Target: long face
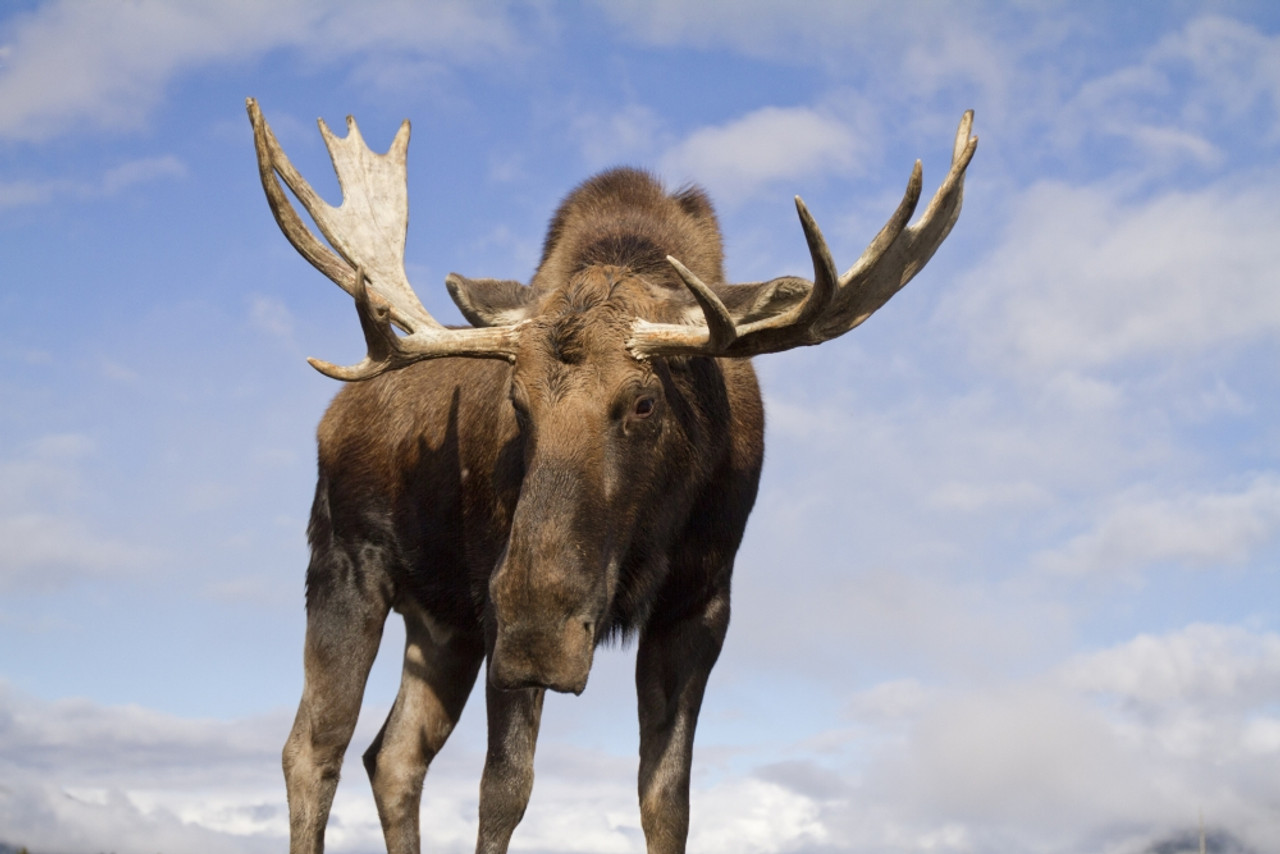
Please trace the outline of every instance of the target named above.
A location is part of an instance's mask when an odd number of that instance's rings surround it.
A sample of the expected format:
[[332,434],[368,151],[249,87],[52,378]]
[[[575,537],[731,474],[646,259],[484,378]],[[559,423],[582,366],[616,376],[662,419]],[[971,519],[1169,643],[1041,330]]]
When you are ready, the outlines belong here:
[[631,357],[624,347],[632,316],[610,298],[621,289],[644,286],[597,268],[579,277],[524,329],[510,384],[510,402],[523,442],[525,472],[507,546],[489,585],[497,632],[488,676],[495,687],[506,689],[535,686],[579,694],[585,687],[594,649],[616,593],[622,561],[653,503],[661,500],[662,474],[679,429],[669,416],[671,387],[665,369]]

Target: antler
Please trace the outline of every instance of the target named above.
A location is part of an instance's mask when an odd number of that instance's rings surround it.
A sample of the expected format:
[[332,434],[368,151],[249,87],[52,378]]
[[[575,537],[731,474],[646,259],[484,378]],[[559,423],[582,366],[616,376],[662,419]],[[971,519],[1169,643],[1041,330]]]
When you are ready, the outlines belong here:
[[799,196],[795,201],[814,266],[814,282],[790,279],[810,289],[804,302],[773,315],[738,326],[717,294],[675,258],[667,258],[703,310],[705,325],[657,324],[642,320],[635,321],[628,348],[635,357],[698,355],[747,357],[824,342],[858,326],[884,304],[926,264],[954,226],[961,209],[964,173],[976,149],[977,137],[970,138],[973,116],[970,110],[962,117],[955,140],[950,171],[917,224],[907,227],[920,195],[923,169],[917,160],[902,200],[895,212],[853,266],[837,279],[832,255],[817,225]]
[[[410,132],[409,121],[403,122],[386,155],[377,155],[366,146],[353,117],[347,118],[348,136],[337,139],[322,119],[318,123],[343,193],[343,203],[336,208],[326,203],[292,165],[263,117],[255,99],[247,100],[263,187],[277,222],[292,245],[316,268],[354,297],[369,355],[356,366],[342,367],[314,358],[307,360],[319,371],[338,380],[364,380],[420,360],[450,356],[460,356],[514,359],[518,326],[452,329],[440,325],[422,305],[405,276],[403,257],[408,218],[406,156]],[[277,173],[296,196],[336,253],[324,245],[306,226],[276,179]],[[393,323],[408,333],[401,337],[392,328]]]

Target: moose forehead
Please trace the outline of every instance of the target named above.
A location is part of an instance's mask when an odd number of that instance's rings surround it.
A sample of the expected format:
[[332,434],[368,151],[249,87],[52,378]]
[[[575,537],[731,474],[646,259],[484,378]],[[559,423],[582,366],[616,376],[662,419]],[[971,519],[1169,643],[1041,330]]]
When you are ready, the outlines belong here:
[[656,318],[662,311],[664,300],[658,298],[653,285],[627,268],[612,266],[593,266],[580,271],[561,287],[552,291],[541,300],[537,313],[521,337],[530,346],[522,348],[522,355],[537,355],[563,365],[572,366],[589,362],[636,362],[625,350],[625,343],[635,317]]

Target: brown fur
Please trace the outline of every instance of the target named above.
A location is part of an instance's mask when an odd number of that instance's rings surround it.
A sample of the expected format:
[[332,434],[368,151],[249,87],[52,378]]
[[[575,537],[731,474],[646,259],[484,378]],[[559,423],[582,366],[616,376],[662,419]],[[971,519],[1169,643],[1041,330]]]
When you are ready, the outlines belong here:
[[313,555],[307,575],[306,683],[295,724],[284,752],[291,816],[291,852],[319,852],[343,754],[354,728],[366,679],[389,610],[403,614],[407,635],[402,687],[385,725],[365,756],[390,852],[418,851],[418,805],[426,767],[447,738],[486,658],[489,746],[481,789],[478,851],[504,852],[532,788],[532,763],[544,690],[583,691],[595,646],[611,637],[638,636],[636,677],[641,734],[639,789],[643,824],[650,852],[683,851],[688,825],[689,769],[694,731],[705,685],[728,626],[731,569],[757,489],[763,450],[763,413],[755,376],[749,362],[702,358],[637,361],[624,348],[633,318],[679,323],[692,304],[664,258],[676,254],[707,283],[723,284],[721,241],[711,205],[698,189],[667,195],[652,177],[633,170],[614,170],[576,188],[553,218],[531,291],[503,284],[500,298],[487,291],[476,303],[506,298],[528,318],[514,365],[483,359],[439,359],[342,388],[319,427],[319,476],[309,532]]

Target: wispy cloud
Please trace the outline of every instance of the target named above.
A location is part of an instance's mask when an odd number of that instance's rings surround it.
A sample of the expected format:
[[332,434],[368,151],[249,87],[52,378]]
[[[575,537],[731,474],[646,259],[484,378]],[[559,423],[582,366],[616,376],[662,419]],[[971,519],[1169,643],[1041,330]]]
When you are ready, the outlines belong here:
[[136,574],[159,559],[156,550],[101,531],[85,518],[78,501],[83,491],[81,461],[93,451],[93,441],[80,434],[50,435],[29,444],[19,455],[0,461],[0,590],[48,593],[85,578]]
[[1058,674],[1065,684],[1082,694],[1121,699],[1124,712],[1146,718],[1172,716],[1192,708],[1204,714],[1224,711],[1249,717],[1257,713],[1267,714],[1273,699],[1280,695],[1280,636],[1273,632],[1257,632],[1238,626],[1197,623],[1169,635],[1144,634],[1105,650],[1079,654],[1062,665]]
[[[1271,805],[1280,794],[1272,769],[1280,743],[1272,701],[1280,684],[1280,636],[1233,626],[1197,624],[1167,634],[1139,636],[1104,649],[1072,656],[1036,677],[1009,684],[935,688],[912,681],[886,682],[854,695],[849,709],[860,722],[891,723],[897,735],[865,746],[865,730],[832,731],[793,748],[786,764],[763,760],[755,747],[718,736],[745,773],[703,773],[694,779],[692,846],[715,852],[942,850],[1032,851],[1099,850],[1138,854],[1193,824],[1197,807],[1243,851],[1262,850],[1280,829]],[[286,823],[276,752],[289,722],[285,713],[231,722],[190,720],[129,706],[105,706],[81,700],[44,703],[0,686],[0,766],[8,782],[0,798],[0,825],[32,846],[88,852],[108,837],[118,852],[177,850],[266,852],[282,845]],[[517,834],[522,846],[535,850],[638,852],[644,849],[629,773],[635,760],[553,741],[541,746],[537,795]],[[452,749],[436,759],[424,799],[424,834],[434,850],[465,852],[473,846],[479,755]],[[382,844],[371,798],[353,771],[339,791],[328,846],[336,851],[368,850]],[[364,745],[379,720],[371,714],[352,744]]]
[[288,307],[279,299],[259,294],[255,294],[250,297],[249,308],[249,319],[252,326],[257,329],[281,340],[287,344],[293,345],[294,318]]
[[961,289],[942,303],[937,316],[973,330],[972,347],[977,356],[1001,369],[1041,378],[1065,369],[1090,371],[1153,357],[1165,359],[1191,356],[1220,347],[1237,347],[1280,330],[1280,291],[1273,286],[1275,269],[1280,269],[1280,245],[1268,237],[1280,232],[1280,211],[1274,203],[1277,179],[1265,172],[1244,185],[1234,181],[1191,191],[1168,191],[1133,200],[1118,186],[1073,186],[1049,181],[1034,185],[1015,200],[1006,230],[985,261],[964,277]]
[[688,180],[695,177],[711,191],[716,199],[729,204],[737,203],[779,180],[793,180],[818,172],[847,173],[858,166],[864,146],[848,125],[835,116],[810,107],[765,107],[722,125],[699,128],[661,157],[660,167],[663,174],[672,178]]
[[[817,820],[850,851],[862,848],[1020,851],[1102,850],[1138,854],[1179,835],[1173,828],[1193,826],[1200,806],[1210,828],[1230,828],[1222,837],[1239,851],[1262,850],[1280,829],[1271,804],[1280,792],[1269,769],[1280,746],[1267,735],[1277,723],[1272,703],[1280,673],[1280,637],[1233,626],[1197,624],[1166,634],[1141,636],[1096,652],[1077,655],[1035,677],[1015,683],[923,690],[917,686],[888,683],[862,695],[906,693],[911,701],[894,706],[910,723],[901,736],[879,743],[870,762],[842,766],[851,794],[824,802],[820,793],[811,796],[821,807]],[[835,752],[827,744],[809,761],[819,768]]]
[[499,48],[518,53],[518,42],[511,24],[501,15],[454,0],[412,6],[390,0],[351,7],[341,3],[292,0],[268,4],[237,0],[201,0],[123,5],[102,0],[55,0],[9,20],[9,37],[0,66],[0,139],[38,141],[81,127],[121,130],[138,126],[163,98],[169,82],[177,75],[208,65],[255,58],[274,48],[297,48],[317,61],[348,60],[379,48],[378,62],[368,67],[366,77],[405,82],[404,62],[437,55],[462,63],[479,60]]
[[164,155],[125,162],[108,170],[95,180],[90,181],[61,178],[38,180],[0,181],[0,210],[52,202],[65,197],[87,199],[113,196],[138,185],[160,180],[182,179],[188,172],[185,163],[174,155]]
[[[0,794],[0,827],[5,839],[45,850],[96,851],[109,839],[112,850],[129,853],[160,850],[225,852],[271,850],[287,828],[274,775],[279,746],[277,733],[287,726],[284,716],[226,724],[213,721],[188,720],[134,706],[102,706],[82,699],[48,703],[22,695],[0,682],[0,770],[7,782]],[[209,782],[212,771],[222,784]],[[232,804],[224,796],[236,792]]]
[[1045,570],[1067,573],[1106,573],[1129,577],[1154,565],[1171,563],[1186,566],[1215,569],[1241,564],[1259,547],[1280,535],[1280,478],[1272,475],[1260,477],[1242,491],[1175,494],[1135,489],[1114,499],[1110,509],[1093,529],[1070,540],[1060,549],[1043,553],[1035,560]]
[[165,178],[180,178],[186,175],[187,170],[185,164],[176,156],[168,155],[131,161],[110,169],[101,177],[101,192],[105,195],[110,195],[135,185]]
[[633,160],[643,162],[650,159],[669,132],[664,128],[661,116],[654,110],[639,104],[633,104],[610,114],[584,113],[572,121],[585,159],[591,168],[601,168]]
[[1167,176],[1188,169],[1215,172],[1227,165],[1224,144],[1265,145],[1280,140],[1280,38],[1263,33],[1245,23],[1213,15],[1192,18],[1182,28],[1159,39],[1135,62],[1085,81],[1065,99],[1057,111],[1050,143],[1067,157],[1078,151],[1082,140],[1089,138],[1117,141],[1125,146],[1133,180]]
[[20,513],[0,517],[0,572],[0,588],[9,591],[56,591],[75,581],[90,577],[108,575],[135,575],[144,567],[154,564],[158,557],[156,550],[94,532],[88,524],[78,519],[39,513]]

